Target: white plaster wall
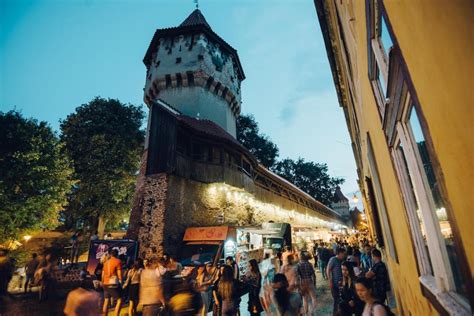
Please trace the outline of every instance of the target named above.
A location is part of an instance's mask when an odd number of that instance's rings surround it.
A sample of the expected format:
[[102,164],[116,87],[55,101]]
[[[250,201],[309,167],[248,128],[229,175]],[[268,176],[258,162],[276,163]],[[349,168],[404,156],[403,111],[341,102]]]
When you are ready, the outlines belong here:
[[[224,54],[216,44],[209,42],[204,34],[194,35],[194,40],[190,35],[161,39],[148,73],[144,90],[146,95],[154,80],[164,80],[167,75],[183,74],[189,71],[201,71],[212,77],[234,94],[240,108],[241,98],[240,83],[235,62],[231,56]],[[185,86],[178,88],[168,88],[160,90],[158,97],[176,108],[184,114],[194,117],[199,113],[200,118],[212,120],[223,128],[229,133],[235,137],[235,116],[232,112],[227,101],[202,87],[189,87]],[[217,70],[213,59],[220,55],[224,61],[221,70]],[[181,58],[181,63],[176,63],[176,58]],[[198,60],[200,55],[204,56],[202,60]],[[191,51],[191,41],[193,40]]]

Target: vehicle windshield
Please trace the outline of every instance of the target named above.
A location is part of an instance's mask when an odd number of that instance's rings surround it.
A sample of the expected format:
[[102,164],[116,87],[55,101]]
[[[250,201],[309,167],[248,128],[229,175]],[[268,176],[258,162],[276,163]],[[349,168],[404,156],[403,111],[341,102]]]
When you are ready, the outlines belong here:
[[181,252],[181,264],[184,266],[190,266],[201,265],[205,263],[210,261],[214,261],[214,259],[219,249],[219,245],[207,244],[193,244],[189,245],[185,245]]

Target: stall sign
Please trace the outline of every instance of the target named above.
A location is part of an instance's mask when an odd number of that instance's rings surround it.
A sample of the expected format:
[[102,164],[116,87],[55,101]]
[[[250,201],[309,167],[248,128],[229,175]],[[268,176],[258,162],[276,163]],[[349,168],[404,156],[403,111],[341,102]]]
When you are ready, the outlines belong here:
[[213,227],[195,227],[187,228],[183,240],[186,241],[196,241],[217,240],[226,240],[228,232],[229,226],[215,226]]
[[118,255],[120,259],[124,259],[126,264],[133,262],[136,257],[138,249],[138,245],[136,241],[130,240],[96,240],[90,242],[88,258],[87,266],[87,270],[89,274],[93,274],[102,257],[106,255],[110,249],[115,249],[118,251]]

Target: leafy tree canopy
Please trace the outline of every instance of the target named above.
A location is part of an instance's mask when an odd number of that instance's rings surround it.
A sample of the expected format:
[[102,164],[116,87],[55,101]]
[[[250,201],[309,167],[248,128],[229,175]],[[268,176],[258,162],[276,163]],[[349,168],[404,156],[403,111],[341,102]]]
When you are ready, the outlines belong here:
[[289,181],[310,195],[324,204],[330,206],[337,185],[342,184],[344,179],[329,176],[327,164],[323,164],[306,161],[302,158],[295,160],[288,158],[278,161],[279,148],[265,135],[260,133],[258,124],[252,115],[241,115],[237,120],[237,138],[257,159],[263,165]]
[[276,144],[271,141],[268,136],[259,133],[259,128],[257,123],[252,115],[240,115],[237,119],[237,140],[247,148],[257,159],[261,164],[270,169],[276,162],[279,154],[279,150]]
[[144,132],[141,128],[144,114],[140,107],[128,104],[123,104],[118,100],[97,97],[88,103],[80,106],[61,123],[62,137],[73,163],[76,177],[79,181],[70,197],[70,205],[66,215],[92,224],[97,227],[99,217],[110,223],[118,222],[129,213],[133,196],[135,183],[139,168],[141,154],[143,150]]
[[67,195],[73,185],[72,176],[73,172],[68,159],[64,153],[62,144],[47,123],[25,118],[19,113],[14,110],[6,113],[0,112],[0,242],[19,237],[23,233],[43,228],[52,229],[58,225],[58,213],[67,203]]
[[331,205],[336,187],[346,181],[342,178],[329,177],[327,164],[315,163],[310,161],[306,161],[302,158],[298,158],[296,161],[288,158],[284,159],[284,160],[277,162],[274,168],[273,168],[275,172],[289,181],[322,203],[329,206]]

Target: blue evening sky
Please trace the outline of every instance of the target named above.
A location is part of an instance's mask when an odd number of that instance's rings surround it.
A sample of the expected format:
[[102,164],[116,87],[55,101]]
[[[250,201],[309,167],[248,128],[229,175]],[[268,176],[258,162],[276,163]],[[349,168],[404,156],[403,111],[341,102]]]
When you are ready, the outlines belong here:
[[[49,122],[54,129],[59,130],[59,120],[64,118],[78,106],[89,101],[96,96],[108,97],[135,104],[143,104],[143,89],[145,81],[145,66],[141,62],[156,28],[178,26],[194,9],[193,0],[123,0],[119,1],[97,0],[16,1],[0,0],[0,111],[19,110],[26,116]],[[331,175],[344,177],[346,181],[342,188],[346,195],[358,190],[355,164],[343,112],[338,103],[324,44],[313,1],[309,0],[267,1],[233,0],[200,0],[200,9],[215,32],[237,49],[247,78],[242,85],[242,112],[253,114],[264,132],[280,147],[280,157],[303,158],[317,162],[327,162]]]

